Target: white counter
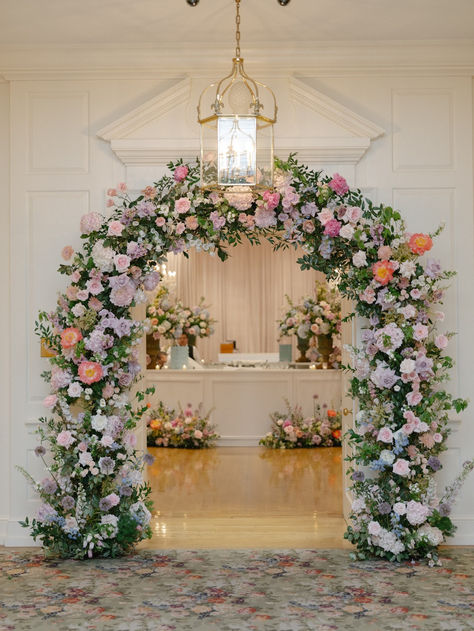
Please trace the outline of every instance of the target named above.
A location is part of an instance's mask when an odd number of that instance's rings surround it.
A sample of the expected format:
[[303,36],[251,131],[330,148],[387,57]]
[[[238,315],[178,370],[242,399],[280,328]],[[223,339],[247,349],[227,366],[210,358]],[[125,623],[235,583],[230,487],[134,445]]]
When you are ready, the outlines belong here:
[[146,386],[155,386],[156,392],[151,399],[152,403],[161,400],[167,405],[175,407],[179,402],[184,407],[189,402],[196,406],[202,401],[205,411],[213,408],[211,419],[217,426],[217,431],[221,436],[220,445],[250,446],[258,444],[259,439],[270,430],[269,414],[278,410],[285,410],[285,397],[293,404],[301,404],[305,415],[311,415],[313,407],[313,395],[317,394],[319,402],[332,406],[339,406],[341,401],[341,370],[310,370],[239,368],[238,369],[170,370],[146,370]]

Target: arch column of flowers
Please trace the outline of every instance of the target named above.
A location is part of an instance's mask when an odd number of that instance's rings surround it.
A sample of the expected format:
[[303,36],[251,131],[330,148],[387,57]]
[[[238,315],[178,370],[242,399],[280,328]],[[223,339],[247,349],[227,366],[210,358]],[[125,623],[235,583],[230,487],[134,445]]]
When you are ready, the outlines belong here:
[[305,253],[299,262],[303,269],[315,268],[338,280],[341,292],[355,303],[355,314],[367,319],[360,348],[353,348],[351,395],[359,399],[359,412],[348,438],[352,446],[351,481],[355,501],[346,537],[356,545],[359,558],[376,555],[393,560],[425,558],[435,562],[437,546],[455,530],[448,515],[457,490],[473,464],[467,464],[461,476],[441,499],[436,495],[434,475],[442,466],[439,456],[445,447],[450,409],[462,410],[467,403],[445,392],[440,384],[446,380],[453,361],[444,353],[451,334],[436,333],[436,325],[443,318],[437,308],[452,272],[443,272],[437,261],[420,259],[432,246],[432,235],[408,234],[399,213],[388,207],[374,206],[337,174],[332,178],[301,165],[291,155],[287,162],[276,161],[275,189],[256,194],[250,191],[205,193],[198,186],[198,168],[178,162],[169,165],[173,174],[146,188],[138,198],[131,200],[124,183],[109,191],[110,219],[92,211],[81,219],[83,250],[76,252],[66,245],[60,270],[71,282],[52,313],[40,313],[36,331],[56,353],[44,375],[52,392],[44,401],[52,414],[40,419],[38,455],[44,458],[50,475],[41,482],[32,481],[43,500],[35,518],[23,522],[51,553],[66,557],[117,556],[131,550],[138,541],[151,536],[149,488],[142,480],[142,470],[149,457],[137,452],[133,429],[147,410],[146,391],[137,393],[138,406],[129,401],[129,390],[139,374],[138,346],[148,323],[133,321],[129,309],[146,300],[145,291],[154,289],[160,280],[156,268],[170,252],[179,253],[195,248],[226,259],[228,249],[247,237],[253,244],[266,237],[278,248],[301,245]]

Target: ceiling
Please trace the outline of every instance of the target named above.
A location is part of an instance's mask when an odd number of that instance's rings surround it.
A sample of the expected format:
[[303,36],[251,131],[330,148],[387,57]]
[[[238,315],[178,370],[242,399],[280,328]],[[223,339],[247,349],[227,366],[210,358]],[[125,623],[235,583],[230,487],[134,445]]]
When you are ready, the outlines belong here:
[[[153,44],[159,46],[200,44],[213,46],[229,42],[233,36],[234,0],[202,0],[194,9],[183,0],[0,0],[0,47],[67,45],[124,45]],[[474,39],[474,0],[292,0],[287,7],[280,7],[276,0],[242,0],[242,47],[244,53],[246,45],[253,48],[273,42],[298,44],[335,41],[418,40],[433,40]]]

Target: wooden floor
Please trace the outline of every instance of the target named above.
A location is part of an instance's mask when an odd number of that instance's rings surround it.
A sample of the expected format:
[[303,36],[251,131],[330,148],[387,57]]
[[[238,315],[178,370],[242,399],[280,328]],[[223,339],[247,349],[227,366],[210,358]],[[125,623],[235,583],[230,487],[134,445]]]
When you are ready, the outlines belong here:
[[155,463],[148,469],[155,511],[152,524],[154,535],[152,540],[140,546],[156,549],[199,548],[326,548],[351,547],[342,537],[346,526],[342,516],[342,465],[340,448],[273,450],[256,447],[223,447],[209,450],[151,449],[156,458]]

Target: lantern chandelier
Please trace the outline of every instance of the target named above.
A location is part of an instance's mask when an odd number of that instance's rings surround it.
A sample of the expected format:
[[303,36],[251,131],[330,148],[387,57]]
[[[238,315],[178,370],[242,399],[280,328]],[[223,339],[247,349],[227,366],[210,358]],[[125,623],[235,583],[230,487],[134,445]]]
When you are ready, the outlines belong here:
[[201,126],[201,185],[203,189],[220,189],[228,187],[235,187],[233,192],[248,191],[248,187],[257,188],[270,188],[273,183],[273,127],[277,119],[277,105],[275,95],[271,89],[250,77],[245,71],[240,46],[240,0],[235,0],[236,13],[235,52],[230,73],[220,80],[213,83],[206,87],[201,94],[197,108],[198,121]]

